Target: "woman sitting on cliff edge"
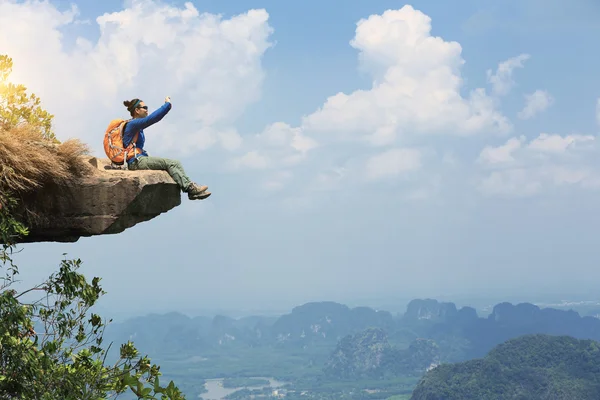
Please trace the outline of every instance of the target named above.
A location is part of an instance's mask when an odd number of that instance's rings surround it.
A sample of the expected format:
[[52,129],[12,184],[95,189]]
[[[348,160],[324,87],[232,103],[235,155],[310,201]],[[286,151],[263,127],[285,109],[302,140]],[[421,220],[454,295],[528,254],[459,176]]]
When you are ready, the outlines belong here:
[[186,174],[182,165],[179,161],[160,157],[149,156],[144,149],[145,140],[144,129],[158,122],[169,112],[172,107],[170,97],[166,97],[163,105],[148,116],[148,108],[143,101],[137,98],[123,102],[132,117],[132,119],[126,123],[123,133],[123,143],[125,147],[129,145],[137,132],[138,136],[135,146],[143,152],[128,160],[128,169],[133,170],[166,170],[183,192],[188,193],[189,200],[205,199],[211,195],[207,190],[207,186],[200,186],[190,180]]

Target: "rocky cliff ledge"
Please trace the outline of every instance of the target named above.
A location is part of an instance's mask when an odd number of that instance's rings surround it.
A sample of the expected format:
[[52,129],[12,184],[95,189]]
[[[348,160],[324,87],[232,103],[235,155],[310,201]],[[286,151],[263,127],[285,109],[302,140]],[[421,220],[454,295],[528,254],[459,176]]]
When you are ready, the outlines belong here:
[[106,169],[110,164],[109,160],[89,157],[89,162],[93,167],[93,173],[70,186],[47,186],[26,199],[27,208],[34,213],[33,222],[29,224],[30,234],[22,240],[23,243],[34,242],[75,242],[81,237],[119,233],[137,224],[151,219],[181,204],[181,196],[177,185],[165,171],[135,171]]

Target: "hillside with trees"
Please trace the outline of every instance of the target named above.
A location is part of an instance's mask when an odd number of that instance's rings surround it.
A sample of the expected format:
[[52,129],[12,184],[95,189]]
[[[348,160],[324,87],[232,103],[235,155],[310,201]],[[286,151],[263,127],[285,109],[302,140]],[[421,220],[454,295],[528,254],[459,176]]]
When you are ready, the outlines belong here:
[[573,400],[591,400],[600,398],[600,343],[590,340],[580,340],[566,336],[536,335],[527,335],[507,341],[497,346],[481,359],[476,359],[454,364],[441,365],[429,371],[420,381],[413,392],[411,400],[478,400],[482,399]]

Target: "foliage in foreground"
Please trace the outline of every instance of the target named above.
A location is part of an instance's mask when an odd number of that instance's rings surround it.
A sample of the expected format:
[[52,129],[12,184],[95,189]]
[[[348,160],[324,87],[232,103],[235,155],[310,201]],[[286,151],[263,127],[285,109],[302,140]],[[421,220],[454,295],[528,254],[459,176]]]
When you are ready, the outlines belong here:
[[54,141],[56,138],[52,129],[52,123],[53,115],[48,112],[41,107],[41,100],[34,94],[27,95],[27,88],[23,85],[17,85],[7,81],[13,69],[13,60],[8,55],[0,54],[0,128],[4,130],[9,130],[24,125],[35,126],[40,136],[44,139]]
[[[40,156],[38,166],[24,163],[25,167],[31,166],[35,169],[29,176],[25,175],[18,160],[12,165],[3,162],[0,166],[0,239],[2,246],[0,253],[0,374],[0,399],[36,399],[43,400],[64,399],[93,400],[106,399],[127,392],[133,393],[138,399],[186,399],[172,381],[166,386],[160,384],[160,367],[152,363],[148,357],[140,355],[132,341],[121,345],[118,359],[112,366],[105,363],[110,347],[103,344],[103,335],[107,322],[90,311],[104,293],[96,276],[89,283],[80,271],[81,260],[62,260],[58,270],[41,283],[23,290],[17,290],[19,271],[13,260],[17,240],[28,233],[27,227],[15,217],[20,192],[35,188],[40,179],[54,172],[46,170],[49,161]],[[0,55],[0,152],[7,160],[16,157],[10,146],[25,143],[44,144],[31,151],[32,157],[46,147],[52,148],[49,142],[54,139],[51,129],[52,115],[42,110],[36,95],[26,96],[25,87],[7,84],[6,80],[13,63],[7,56]],[[57,154],[69,157],[80,152],[76,142],[65,142],[66,146],[58,146]],[[65,179],[76,172],[66,168],[59,171]],[[9,132],[27,132],[16,140],[8,136]]]
[[160,383],[160,367],[151,363],[150,358],[140,355],[132,342],[121,345],[119,360],[113,365],[105,365],[105,359],[110,346],[103,346],[103,334],[106,324],[100,316],[89,312],[104,292],[99,284],[100,279],[96,276],[90,283],[79,271],[81,260],[62,260],[58,271],[41,283],[20,292],[12,288],[17,284],[18,270],[12,258],[15,249],[10,240],[27,233],[27,229],[12,218],[10,205],[4,203],[0,211],[0,235],[4,243],[0,255],[4,277],[0,278],[0,370],[0,399],[105,399],[129,390],[140,399],[181,399],[185,398],[172,381],[164,388]]

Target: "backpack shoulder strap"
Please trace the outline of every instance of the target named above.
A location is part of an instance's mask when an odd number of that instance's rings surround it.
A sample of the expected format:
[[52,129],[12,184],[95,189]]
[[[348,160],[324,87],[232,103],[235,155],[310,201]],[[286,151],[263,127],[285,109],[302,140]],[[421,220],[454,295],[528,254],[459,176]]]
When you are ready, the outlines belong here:
[[[132,119],[131,117],[130,119],[124,120],[121,123],[120,128],[119,126],[120,131],[121,139],[123,143],[124,148],[125,148],[131,143],[127,143],[127,145],[124,141],[124,135],[126,126]],[[135,142],[137,139],[138,134],[136,131],[136,133],[132,139],[132,142]]]

